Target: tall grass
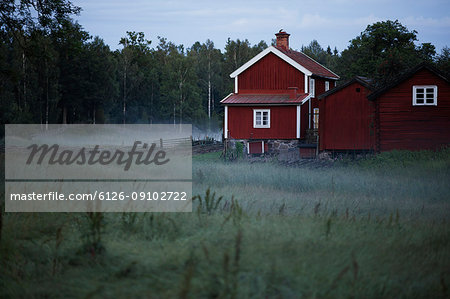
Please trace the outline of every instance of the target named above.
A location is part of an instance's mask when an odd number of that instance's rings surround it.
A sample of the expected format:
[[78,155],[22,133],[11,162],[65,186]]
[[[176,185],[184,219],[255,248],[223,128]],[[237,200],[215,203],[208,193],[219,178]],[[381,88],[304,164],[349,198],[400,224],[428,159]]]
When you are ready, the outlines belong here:
[[214,157],[196,162],[193,166],[194,193],[201,193],[209,187],[220,196],[234,195],[241,198],[241,203],[248,213],[274,213],[284,204],[288,214],[310,215],[319,203],[321,212],[330,213],[336,209],[339,214],[349,209],[352,214],[367,216],[369,212],[373,215],[384,215],[398,211],[404,217],[413,218],[420,217],[436,219],[448,219],[450,207],[448,199],[450,192],[450,154],[447,150],[439,153],[428,152],[405,154],[404,152],[388,153],[351,164],[339,162],[332,167],[318,168],[307,168],[287,167],[270,163],[225,163]]
[[[371,166],[376,160],[343,163],[327,168],[288,168],[268,163],[223,163],[216,153],[194,158],[193,171],[195,200],[192,213],[107,213],[99,215],[76,213],[4,213],[2,235],[0,242],[0,297],[66,297],[247,298],[385,298],[417,297],[422,298],[445,298],[449,296],[450,268],[449,184],[448,157],[444,155],[413,163],[388,163],[384,167]],[[101,244],[104,249],[92,255],[85,245]]]

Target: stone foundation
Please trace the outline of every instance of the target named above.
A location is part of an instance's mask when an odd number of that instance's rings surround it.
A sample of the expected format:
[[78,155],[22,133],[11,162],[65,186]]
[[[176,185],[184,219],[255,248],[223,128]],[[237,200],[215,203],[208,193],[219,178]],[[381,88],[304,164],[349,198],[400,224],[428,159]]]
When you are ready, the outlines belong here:
[[267,152],[264,153],[264,155],[270,155],[277,156],[275,155],[285,154],[288,152],[299,152],[299,147],[300,141],[295,139],[293,140],[257,140],[235,139],[229,139],[225,141],[228,144],[226,145],[228,150],[236,150],[236,143],[240,141],[243,145],[243,154],[248,156],[248,142],[259,142],[264,141],[268,148]]

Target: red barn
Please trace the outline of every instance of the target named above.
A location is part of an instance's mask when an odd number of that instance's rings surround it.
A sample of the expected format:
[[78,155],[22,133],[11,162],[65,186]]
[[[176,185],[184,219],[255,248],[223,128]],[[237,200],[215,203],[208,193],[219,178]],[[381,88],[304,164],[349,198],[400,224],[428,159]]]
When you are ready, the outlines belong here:
[[319,120],[319,150],[329,150],[346,151],[350,150],[365,151],[375,151],[375,135],[374,122],[375,104],[366,98],[373,89],[368,79],[363,77],[355,77],[355,78],[319,96],[320,119]]
[[327,91],[330,86],[334,87],[338,76],[303,53],[291,50],[289,46],[289,34],[280,31],[276,36],[276,46],[270,46],[235,71],[230,75],[235,81],[235,91],[221,101],[224,106],[224,135],[226,143],[237,141],[244,143],[247,153],[255,153],[276,152],[281,149],[298,148],[300,143],[307,137],[307,131],[318,127],[318,115],[314,118],[313,112],[318,106],[316,95]]
[[450,79],[438,70],[426,64],[422,64],[412,70],[392,84],[376,91],[367,97],[375,103],[376,147],[377,151],[387,151],[397,149],[411,150],[436,149],[450,144]]

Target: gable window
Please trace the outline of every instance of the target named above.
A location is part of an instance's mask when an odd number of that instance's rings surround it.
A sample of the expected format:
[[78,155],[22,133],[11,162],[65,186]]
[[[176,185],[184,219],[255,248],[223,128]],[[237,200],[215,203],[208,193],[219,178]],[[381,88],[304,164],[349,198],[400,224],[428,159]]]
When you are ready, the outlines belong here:
[[254,109],[253,112],[253,127],[256,128],[270,128],[270,109]]
[[329,90],[330,88],[330,86],[329,81],[325,81],[325,92]]
[[311,97],[315,97],[315,79],[312,79],[311,77],[310,82],[309,88]]
[[413,86],[413,105],[415,106],[428,105],[437,105],[437,86],[435,85],[417,85]]

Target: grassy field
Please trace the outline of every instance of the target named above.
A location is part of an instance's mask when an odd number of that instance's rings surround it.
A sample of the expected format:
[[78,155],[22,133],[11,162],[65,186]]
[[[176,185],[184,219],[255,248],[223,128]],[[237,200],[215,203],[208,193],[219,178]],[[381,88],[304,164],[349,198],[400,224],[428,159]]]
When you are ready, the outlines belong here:
[[286,167],[273,163],[248,163],[243,160],[231,163],[221,161],[218,153],[201,154],[193,158],[193,193],[200,195],[194,199],[194,213],[177,214],[163,213],[106,214],[52,213],[2,213],[0,248],[0,297],[99,297],[202,298],[350,298],[447,298],[450,294],[450,149],[439,152],[393,152],[357,161],[343,160],[317,167],[312,163],[307,167]]

